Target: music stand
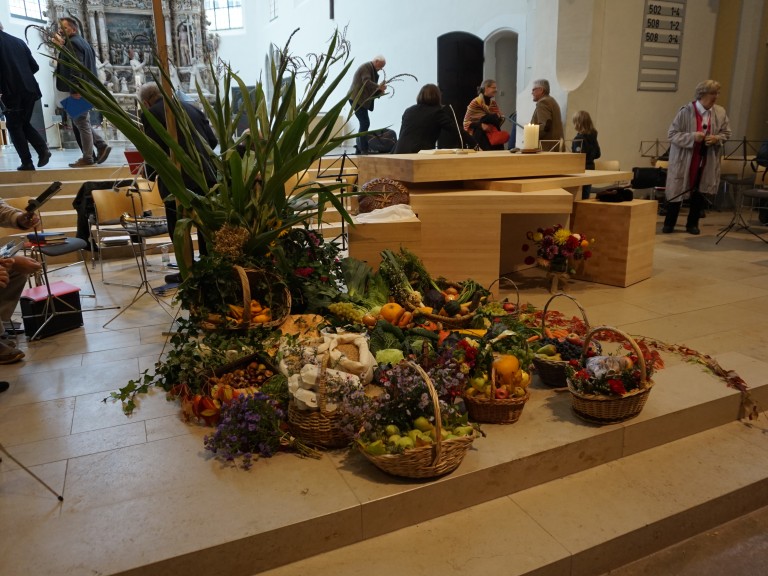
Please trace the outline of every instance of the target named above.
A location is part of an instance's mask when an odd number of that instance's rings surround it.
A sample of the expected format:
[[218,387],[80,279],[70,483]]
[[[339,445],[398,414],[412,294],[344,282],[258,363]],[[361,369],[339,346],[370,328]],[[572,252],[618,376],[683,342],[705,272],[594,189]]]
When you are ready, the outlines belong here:
[[169,316],[174,317],[172,313],[173,307],[164,301],[154,292],[148,279],[148,273],[146,261],[146,252],[144,243],[141,238],[139,222],[139,213],[136,202],[136,197],[139,196],[139,202],[141,202],[141,195],[138,186],[129,186],[126,190],[126,194],[130,197],[134,221],[134,230],[128,233],[135,234],[138,241],[137,243],[139,247],[138,266],[140,275],[140,283],[134,296],[128,305],[124,306],[118,313],[101,326],[105,328],[112,322],[135,304],[145,295],[149,295]]
[[[336,173],[335,181],[339,183],[345,183],[344,177],[353,175],[357,173],[344,173],[345,165],[347,161],[356,169],[358,168],[348,155],[345,150],[340,157],[339,173],[332,172],[333,168],[339,160],[333,160],[324,172],[321,167],[322,163],[322,156],[318,161],[317,177],[320,178],[330,173]],[[347,250],[347,240],[346,223],[343,217],[341,220],[341,233],[332,240],[334,241],[341,238],[342,243],[341,250]],[[339,194],[341,201],[344,205],[344,199],[345,187],[339,187]]]
[[[28,468],[20,462],[8,452],[6,448],[0,442],[0,451],[7,455],[11,460],[30,475],[48,490],[57,497],[60,502],[63,501],[63,496],[55,491],[45,482],[34,473]],[[0,464],[2,461],[2,457],[0,457]]]

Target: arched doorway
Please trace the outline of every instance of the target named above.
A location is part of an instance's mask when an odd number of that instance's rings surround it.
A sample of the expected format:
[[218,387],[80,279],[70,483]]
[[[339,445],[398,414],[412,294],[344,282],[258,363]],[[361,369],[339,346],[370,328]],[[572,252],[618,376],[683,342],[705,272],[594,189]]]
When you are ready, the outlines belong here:
[[[438,37],[437,56],[437,73],[438,85],[442,92],[443,104],[453,106],[458,122],[461,123],[468,103],[477,93],[477,88],[485,78],[494,78],[497,82],[499,89],[497,100],[502,111],[507,116],[515,112],[517,92],[518,33],[508,30],[501,30],[490,35],[485,42],[473,34],[462,32],[452,32]],[[503,128],[511,132],[511,124],[507,124]]]
[[[484,54],[483,41],[476,36],[463,32],[452,32],[438,37],[437,54],[437,81],[442,93],[442,101],[444,105],[451,105],[455,113],[458,123],[461,124],[469,102],[476,94],[476,90],[482,81]],[[438,142],[438,147],[453,147],[452,143],[445,144]]]

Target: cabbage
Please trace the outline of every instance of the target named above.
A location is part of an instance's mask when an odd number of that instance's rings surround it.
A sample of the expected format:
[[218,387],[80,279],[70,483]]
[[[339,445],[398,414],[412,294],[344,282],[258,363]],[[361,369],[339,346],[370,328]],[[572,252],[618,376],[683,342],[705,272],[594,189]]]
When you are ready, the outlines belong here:
[[388,364],[395,365],[399,363],[404,359],[404,355],[402,351],[398,349],[384,349],[376,352],[375,358],[378,364]]

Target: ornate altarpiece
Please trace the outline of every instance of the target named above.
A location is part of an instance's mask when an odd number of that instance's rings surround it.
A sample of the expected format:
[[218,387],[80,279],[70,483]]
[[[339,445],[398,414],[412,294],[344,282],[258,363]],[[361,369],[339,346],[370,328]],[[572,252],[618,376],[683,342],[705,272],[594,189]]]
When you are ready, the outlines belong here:
[[[152,76],[148,72],[154,62],[156,42],[151,0],[48,0],[47,17],[52,24],[65,15],[80,21],[83,36],[91,43],[97,55],[100,79],[117,95],[129,95],[135,93],[136,87]],[[207,34],[207,21],[202,0],[162,0],[162,11],[165,17],[165,33],[168,44],[169,70],[174,88],[196,95],[195,82],[199,84],[205,93],[214,90],[208,69],[209,61],[215,61],[219,37]]]

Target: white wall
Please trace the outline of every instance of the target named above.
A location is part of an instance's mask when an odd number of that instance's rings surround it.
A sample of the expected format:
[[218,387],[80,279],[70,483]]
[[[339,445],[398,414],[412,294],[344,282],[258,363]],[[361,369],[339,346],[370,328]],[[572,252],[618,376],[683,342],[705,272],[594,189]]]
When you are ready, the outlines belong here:
[[[416,75],[419,82],[409,81],[397,84],[395,96],[378,101],[372,117],[372,128],[390,126],[397,130],[403,110],[413,104],[420,85],[436,81],[436,38],[450,31],[466,31],[486,40],[499,30],[508,29],[519,33],[519,52],[517,105],[520,122],[525,123],[534,110],[530,92],[533,79],[549,78],[552,94],[562,106],[567,138],[574,136],[570,119],[575,110],[584,109],[591,113],[599,131],[604,159],[618,159],[622,168],[648,164],[650,160],[639,155],[640,140],[665,139],[668,127],[677,109],[692,97],[694,85],[709,76],[718,0],[691,2],[685,21],[679,92],[638,92],[636,88],[644,1],[635,0],[479,0],[470,4],[462,0],[390,0],[376,4],[351,0],[335,0],[335,21],[329,20],[329,3],[317,0],[278,0],[278,18],[268,23],[268,0],[249,0],[246,6],[246,32],[222,36],[220,55],[251,82],[260,75],[269,41],[282,45],[295,28],[301,28],[292,42],[293,52],[301,55],[323,47],[335,28],[347,26],[347,38],[351,43],[356,66],[380,52],[387,57],[387,75],[406,72]],[[344,81],[339,98],[350,84]]]
[[[54,148],[59,146],[58,131],[53,127],[51,118],[54,113],[55,107],[56,92],[54,86],[53,68],[50,58],[43,54],[38,47],[41,38],[36,30],[30,30],[28,44],[32,53],[39,65],[40,71],[35,75],[43,95],[41,101],[43,108],[43,115],[47,129],[47,136],[49,147]],[[0,18],[5,32],[25,41],[25,28],[29,25],[38,23],[27,20],[11,17],[9,7],[8,0],[0,0]]]

